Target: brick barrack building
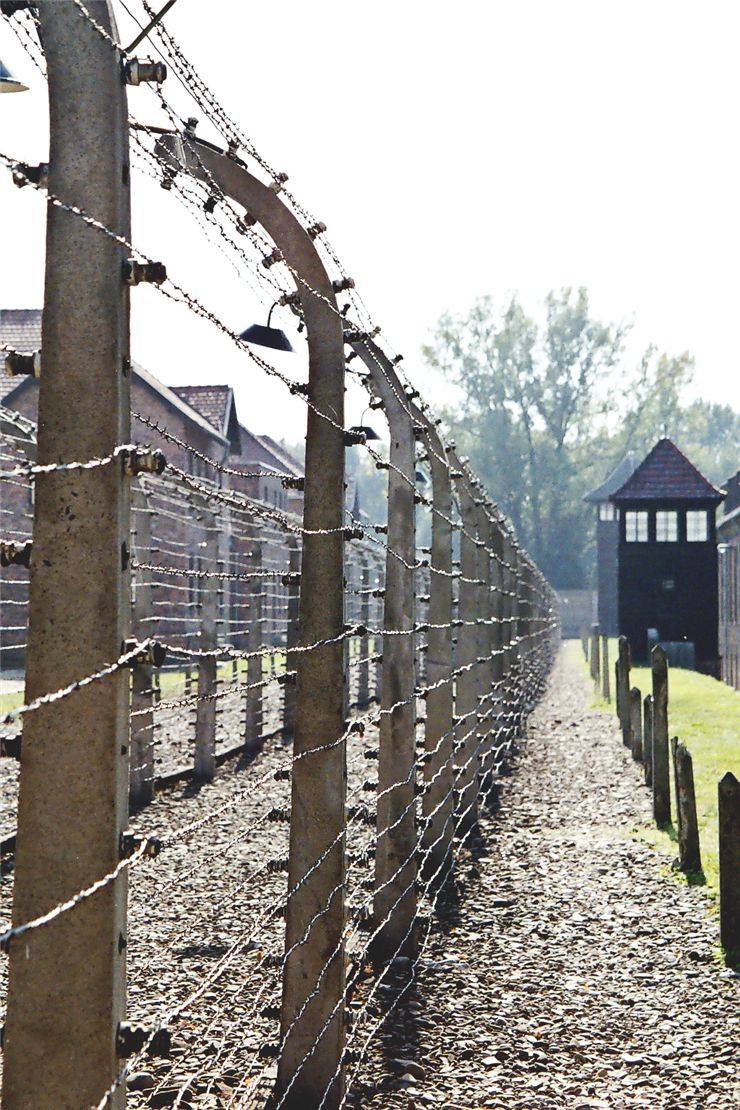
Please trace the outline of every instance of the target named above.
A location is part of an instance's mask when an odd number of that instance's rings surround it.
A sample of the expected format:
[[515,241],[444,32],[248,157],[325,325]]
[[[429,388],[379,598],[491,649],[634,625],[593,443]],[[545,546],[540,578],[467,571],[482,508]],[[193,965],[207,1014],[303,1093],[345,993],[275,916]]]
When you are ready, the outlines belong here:
[[[303,465],[270,437],[257,435],[239,423],[232,387],[224,385],[168,386],[134,362],[131,377],[131,411],[194,448],[191,452],[171,441],[164,442],[139,419],[132,417],[131,441],[163,448],[168,461],[202,483],[227,488],[301,521],[303,496],[295,481],[303,476]],[[39,383],[34,377],[5,377],[0,367],[0,412],[5,470],[13,465],[12,451],[20,462],[34,455]],[[29,573],[23,568],[9,567],[3,571],[0,599],[0,655],[4,666],[21,666],[23,661]],[[33,511],[33,491],[31,482],[21,476],[0,483],[0,532],[2,538],[21,543],[31,538]],[[28,353],[41,350],[41,309],[6,309],[0,311],[0,348]],[[158,519],[159,542],[179,550],[189,543],[187,526],[173,515]],[[279,581],[262,599],[265,622],[283,612],[286,592]],[[265,544],[262,556],[265,564],[287,569],[287,550],[276,536]],[[224,536],[220,554],[225,567],[238,560]],[[173,608],[179,600],[174,588],[162,583],[158,596],[161,604],[171,594]],[[232,604],[225,589],[220,603],[227,609]],[[202,456],[228,468],[226,473],[207,463]],[[197,550],[189,564],[197,570]],[[291,479],[286,489],[283,479]]]

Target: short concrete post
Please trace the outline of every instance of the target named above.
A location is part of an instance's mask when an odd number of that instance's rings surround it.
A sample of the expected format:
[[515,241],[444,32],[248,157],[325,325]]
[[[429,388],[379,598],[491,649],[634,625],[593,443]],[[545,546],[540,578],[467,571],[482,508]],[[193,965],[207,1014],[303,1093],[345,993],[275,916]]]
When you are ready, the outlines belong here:
[[720,914],[720,937],[727,961],[732,967],[740,963],[740,781],[729,771],[720,781],[718,789],[719,845]]
[[263,580],[260,574],[263,564],[263,552],[261,543],[254,541],[250,543],[249,567],[254,576],[250,579],[249,594],[247,645],[248,654],[246,673],[247,688],[245,698],[245,724],[244,739],[248,750],[257,750],[261,744],[263,727],[263,664],[264,656],[261,650],[263,646]]
[[679,866],[682,871],[692,873],[701,872],[701,862],[698,823],[696,805],[692,756],[675,736],[671,741],[671,749],[675,776],[677,819],[677,830],[679,849]]
[[653,809],[654,819],[659,828],[668,825],[671,819],[668,730],[668,667],[666,655],[662,647],[659,645],[652,649],[653,717]]
[[591,625],[590,642],[590,673],[595,685],[598,686],[600,678],[600,635],[598,622]]
[[631,665],[629,642],[625,636],[620,636],[618,643],[619,656],[618,660],[619,668],[617,673],[618,691],[618,711],[622,732],[623,743],[627,746],[631,747],[630,716],[630,686],[629,682]]
[[[357,707],[361,709],[367,707],[369,700],[369,635],[360,636],[359,645],[358,680],[357,685]],[[360,624],[367,629],[370,624],[371,580],[369,563],[367,557],[363,557],[360,585]]]
[[644,700],[643,705],[643,759],[645,779],[646,786],[652,786],[653,746],[653,704],[652,695],[647,695]]
[[635,761],[642,761],[643,757],[642,707],[642,697],[641,692],[638,688],[634,687],[630,690],[630,735],[632,756]]
[[611,701],[610,682],[609,647],[608,637],[605,635],[601,635],[601,660],[602,682],[601,692],[604,701],[608,703]]
[[[198,658],[198,699],[196,711],[195,760],[194,767],[196,778],[206,781],[213,779],[216,767],[215,757],[216,723],[217,658],[212,654]],[[213,652],[217,644],[218,592],[217,580],[203,577],[199,597],[199,615],[200,633],[197,650],[204,652]],[[197,518],[204,535],[199,545],[202,555],[202,565],[204,570],[213,572],[217,568],[219,531],[216,521],[216,514],[202,506],[201,501]]]
[[[288,539],[289,557],[286,644],[284,698],[283,703],[283,739],[287,741],[292,739],[295,726],[296,684],[295,675],[297,664],[295,649],[299,642],[300,564],[300,550],[298,541],[294,536]],[[260,716],[260,730],[254,729],[255,736],[260,735],[262,731],[261,712],[261,697],[259,713],[252,709],[254,717]]]
[[[129,796],[130,807],[135,810],[151,802],[154,796],[154,703],[153,670],[151,664],[138,663],[132,668],[131,691],[131,742]],[[148,563],[151,553],[151,513],[147,491],[140,478],[132,492],[134,545],[137,563]],[[134,588],[134,632],[138,640],[142,641],[151,635],[151,619],[153,612],[150,571],[137,570]]]

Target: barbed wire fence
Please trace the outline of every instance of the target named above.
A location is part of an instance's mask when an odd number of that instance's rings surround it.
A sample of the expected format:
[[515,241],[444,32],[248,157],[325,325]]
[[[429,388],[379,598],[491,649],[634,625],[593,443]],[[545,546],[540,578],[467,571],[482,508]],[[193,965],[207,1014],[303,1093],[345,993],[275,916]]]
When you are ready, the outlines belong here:
[[[108,0],[36,3],[2,3],[2,11],[49,84],[51,141],[49,167],[30,167],[1,152],[0,164],[47,200],[48,242],[41,353],[7,352],[7,366],[39,375],[39,426],[17,413],[0,410],[2,511],[3,642],[26,654],[26,700],[3,725],[2,804],[12,816],[18,781],[17,829],[4,842],[12,854],[12,918],[0,935],[8,969],[3,1107],[120,1107],[130,1105],[190,1106],[217,1094],[223,1106],[340,1107],[352,1103],[372,1041],[414,979],[460,853],[478,834],[478,814],[546,681],[556,647],[557,613],[553,592],[404,372],[317,222],[224,111],[162,22],[149,41],[223,139],[225,150],[200,138],[163,95],[164,64],[130,57],[120,47]],[[144,282],[208,323],[307,408],[303,517],[254,496],[246,480],[268,476],[212,457],[130,405],[129,290]],[[157,179],[237,272],[306,328],[309,378],[293,380],[247,345],[210,307],[132,243],[129,210],[129,134],[136,167]],[[345,453],[355,447],[388,475],[388,521],[355,520],[345,504]],[[345,429],[344,390],[351,379],[389,424],[390,456],[371,448],[362,429]],[[164,126],[128,119],[127,86],[148,86]],[[431,546],[421,551],[415,533],[420,513],[431,523]],[[419,468],[429,476],[429,494],[416,482]],[[143,2],[141,25],[155,15]]]

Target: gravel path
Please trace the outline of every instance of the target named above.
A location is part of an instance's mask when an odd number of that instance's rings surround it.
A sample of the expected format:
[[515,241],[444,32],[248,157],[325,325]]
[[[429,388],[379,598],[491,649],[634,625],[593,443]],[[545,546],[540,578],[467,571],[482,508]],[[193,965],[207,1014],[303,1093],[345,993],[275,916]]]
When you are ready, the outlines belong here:
[[564,652],[558,661],[550,693],[532,718],[511,776],[503,781],[498,812],[483,819],[481,843],[459,869],[459,904],[444,911],[423,957],[418,981],[394,1011],[393,1027],[376,1046],[353,1104],[377,1110],[430,1106],[453,1110],[475,1108],[661,1110],[740,1107],[740,980],[716,960],[717,929],[704,890],[678,882],[667,870],[669,861],[640,840],[639,831],[650,819],[647,791],[620,740],[613,716],[590,711],[591,689],[579,661]]

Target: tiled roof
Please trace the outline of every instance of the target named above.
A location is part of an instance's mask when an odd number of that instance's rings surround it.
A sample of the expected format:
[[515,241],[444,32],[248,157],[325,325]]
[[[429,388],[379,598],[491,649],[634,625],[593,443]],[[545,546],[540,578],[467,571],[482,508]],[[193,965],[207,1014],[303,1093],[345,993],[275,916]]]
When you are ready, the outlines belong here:
[[[169,406],[189,421],[210,435],[213,440],[225,446],[229,445],[227,437],[216,429],[194,408],[141,366],[132,362],[132,380],[136,380],[156,394]],[[0,402],[10,408],[14,408],[16,399],[30,390],[38,391],[38,380],[32,377],[10,378],[6,379],[0,376],[0,382],[8,381],[10,387]]]
[[728,478],[723,487],[726,492],[726,499],[723,508],[725,515],[727,515],[740,507],[740,469],[732,477]]
[[273,468],[282,474],[300,476],[304,475],[304,469],[300,462],[268,436],[259,436],[240,425],[242,446],[240,460],[244,463],[255,463]]
[[[0,347],[29,353],[41,349],[41,309],[0,309]],[[0,367],[0,400],[18,385],[18,379],[6,376]]]
[[41,309],[0,309],[0,346],[6,346],[12,349],[25,352],[31,352],[41,348]]
[[584,496],[583,500],[590,503],[595,503],[607,501],[610,495],[618,490],[632,474],[638,465],[638,458],[636,452],[628,452],[600,486]]
[[225,444],[229,441],[223,431],[204,416],[200,410],[185,397],[181,395],[180,390],[167,386],[152,374],[138,364],[132,362],[133,375],[155,392],[168,404],[181,413],[189,420],[208,432]]
[[305,467],[293,456],[284,448],[268,435],[262,435],[258,437],[274,456],[278,462],[282,462],[287,468],[289,472],[297,476],[302,476],[305,472]]
[[173,391],[188,404],[195,409],[214,427],[223,435],[226,431],[226,423],[231,395],[231,387],[224,385],[191,385],[172,387]]
[[669,438],[661,438],[630,477],[609,499],[615,502],[633,500],[705,500],[719,503],[725,495],[708,481]]

